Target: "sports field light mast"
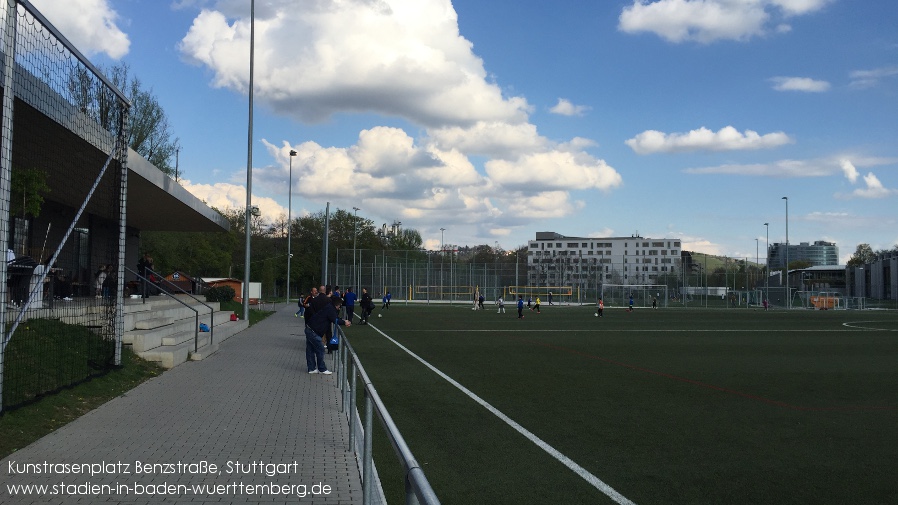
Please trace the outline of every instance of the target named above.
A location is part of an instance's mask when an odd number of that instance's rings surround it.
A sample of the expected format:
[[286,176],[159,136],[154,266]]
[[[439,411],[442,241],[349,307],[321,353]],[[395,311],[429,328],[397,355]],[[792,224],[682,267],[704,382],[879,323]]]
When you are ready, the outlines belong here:
[[765,222],[764,225],[766,229],[766,251],[765,255],[766,259],[765,262],[766,268],[765,299],[769,305],[769,279],[770,275],[769,262],[769,222]]
[[785,268],[784,270],[785,274],[786,296],[787,294],[786,307],[787,309],[791,308],[791,294],[789,282],[789,237],[788,226],[789,222],[788,217],[788,197],[784,196],[781,200],[785,200],[785,213],[786,237]]
[[443,288],[443,269],[445,258],[444,233],[446,229],[441,227],[440,229],[441,233],[441,242],[440,249],[441,253],[440,272],[440,300],[442,301],[444,297]]
[[246,194],[245,225],[245,260],[243,286],[243,314],[245,320],[249,320],[250,273],[251,243],[252,198],[252,150],[253,128],[253,94],[254,72],[254,10],[255,0],[251,0],[250,61],[248,89],[248,102],[249,106],[248,129],[247,181]]
[[354,211],[354,216],[353,223],[354,227],[353,238],[353,269],[354,273],[353,278],[356,282],[356,286],[355,288],[356,292],[359,292],[360,276],[360,269],[357,270],[356,257],[357,224],[357,212],[361,209],[357,207],[351,207]]
[[287,263],[287,279],[286,283],[287,299],[288,304],[290,301],[290,287],[291,265],[292,254],[291,250],[292,236],[292,158],[296,156],[297,152],[294,150],[289,150],[289,165],[288,188],[288,219],[287,223],[288,229],[288,240]]

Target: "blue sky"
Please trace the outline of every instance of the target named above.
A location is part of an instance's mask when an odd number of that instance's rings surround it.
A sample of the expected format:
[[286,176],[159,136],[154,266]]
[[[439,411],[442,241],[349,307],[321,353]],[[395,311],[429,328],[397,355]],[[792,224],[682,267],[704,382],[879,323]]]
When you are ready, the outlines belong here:
[[[573,236],[630,236],[683,239],[683,249],[755,259],[758,244],[763,262],[768,221],[770,243],[786,241],[786,195],[790,243],[830,240],[839,246],[843,263],[861,242],[878,249],[898,245],[898,3],[891,0],[628,0],[593,2],[514,0],[257,0],[252,199],[271,220],[287,212],[288,151],[294,148],[292,214],[355,206],[377,224],[397,221],[420,231],[429,249],[441,244],[521,246],[542,230]],[[249,0],[31,0],[93,62],[106,65],[122,60],[162,104],[182,145],[179,163],[187,189],[217,208],[245,206],[248,140]]]

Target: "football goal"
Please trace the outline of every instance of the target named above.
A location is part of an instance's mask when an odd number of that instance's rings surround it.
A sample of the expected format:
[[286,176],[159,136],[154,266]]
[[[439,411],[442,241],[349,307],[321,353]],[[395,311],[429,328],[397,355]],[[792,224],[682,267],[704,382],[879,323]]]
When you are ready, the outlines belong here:
[[667,307],[669,299],[667,285],[652,284],[634,285],[605,284],[601,286],[600,294],[606,307],[625,306],[629,306],[629,298],[633,296],[634,307],[653,307],[653,302],[658,307]]

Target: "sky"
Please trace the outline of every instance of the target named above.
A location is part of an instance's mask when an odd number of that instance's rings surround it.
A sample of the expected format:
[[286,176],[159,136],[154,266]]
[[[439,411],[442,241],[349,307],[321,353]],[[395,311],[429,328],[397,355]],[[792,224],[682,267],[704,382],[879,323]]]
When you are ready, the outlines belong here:
[[184,187],[216,208],[245,208],[249,165],[253,202],[268,220],[287,214],[292,171],[292,217],[339,207],[386,226],[396,221],[419,231],[428,249],[454,245],[521,247],[543,230],[575,237],[681,238],[683,250],[763,260],[766,242],[789,242],[835,241],[843,264],[863,242],[878,250],[898,245],[898,2],[891,0],[623,0],[607,1],[461,0],[255,0],[252,137],[249,133],[250,0],[31,0],[34,5],[97,66],[123,62],[160,103],[181,146],[177,162]]

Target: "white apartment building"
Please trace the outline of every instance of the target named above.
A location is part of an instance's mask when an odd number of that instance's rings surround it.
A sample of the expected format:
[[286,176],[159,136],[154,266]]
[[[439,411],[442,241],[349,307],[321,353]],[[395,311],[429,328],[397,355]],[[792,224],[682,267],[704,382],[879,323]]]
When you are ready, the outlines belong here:
[[640,236],[600,238],[567,237],[553,232],[537,232],[535,240],[529,241],[527,265],[528,284],[532,286],[570,286],[591,287],[603,284],[624,284],[629,285],[656,284],[659,276],[679,275],[681,259],[681,240],[668,238],[662,239],[645,238]]

